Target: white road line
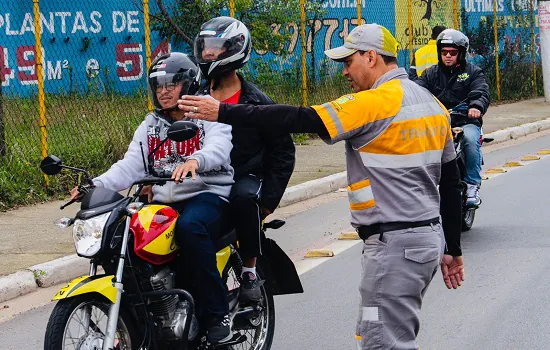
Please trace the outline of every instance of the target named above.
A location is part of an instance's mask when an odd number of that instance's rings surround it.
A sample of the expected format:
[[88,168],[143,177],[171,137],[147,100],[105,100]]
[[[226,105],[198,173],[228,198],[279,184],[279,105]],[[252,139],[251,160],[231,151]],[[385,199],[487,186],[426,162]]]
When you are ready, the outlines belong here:
[[335,259],[338,255],[360,243],[364,242],[361,240],[337,240],[337,236],[334,241],[327,246],[320,249],[328,249],[333,251],[335,257],[315,258],[304,258],[300,260],[294,261],[295,266],[299,275],[301,275],[318,266],[332,259]]

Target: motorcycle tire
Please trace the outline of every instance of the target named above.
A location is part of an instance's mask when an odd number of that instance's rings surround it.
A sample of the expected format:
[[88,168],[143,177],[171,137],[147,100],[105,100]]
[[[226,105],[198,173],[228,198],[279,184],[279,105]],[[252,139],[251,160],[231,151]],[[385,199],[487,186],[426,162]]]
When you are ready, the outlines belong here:
[[[263,310],[262,314],[255,319],[250,319],[246,330],[238,327],[234,330],[245,334],[248,338],[245,342],[231,346],[230,350],[267,350],[271,349],[272,343],[274,338],[275,324],[275,308],[273,294],[269,284],[269,280],[266,280],[264,284],[260,287],[262,292],[262,302]],[[242,263],[237,253],[231,258],[231,270],[240,276],[242,269]],[[259,266],[257,266],[256,270],[257,276],[262,280],[266,278]],[[247,333],[247,329],[252,330],[249,328],[255,328],[254,339],[250,339],[252,334]],[[258,330],[262,331],[257,336],[256,333]]]
[[462,231],[469,231],[472,227],[474,222],[476,209],[474,208],[464,208],[464,210],[462,214]]
[[[47,326],[44,341],[44,350],[53,350],[76,349],[83,350],[94,349],[94,345],[101,344],[102,340],[101,333],[105,334],[105,330],[98,332],[99,328],[102,324],[106,324],[109,308],[111,304],[101,296],[92,294],[85,294],[74,298],[64,299],[57,302],[50,316]],[[115,345],[114,349],[123,350],[136,350],[141,348],[142,339],[136,329],[133,317],[121,307],[119,315],[119,319],[117,327],[117,334],[124,334],[124,339],[115,339]],[[100,322],[94,322],[92,327],[89,326],[87,332],[78,338],[69,338],[77,341],[77,345],[73,344],[65,345],[67,336],[74,336],[68,328],[69,322],[78,310],[82,310],[87,306],[92,307],[90,319],[94,317],[94,308],[105,314],[104,318],[99,319]],[[79,326],[79,331],[77,336],[81,335]]]

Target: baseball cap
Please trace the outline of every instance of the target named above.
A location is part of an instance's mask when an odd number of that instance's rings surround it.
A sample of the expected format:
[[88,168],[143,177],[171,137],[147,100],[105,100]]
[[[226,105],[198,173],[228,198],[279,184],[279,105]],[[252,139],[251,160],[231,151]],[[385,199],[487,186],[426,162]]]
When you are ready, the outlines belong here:
[[338,47],[325,51],[325,54],[330,58],[334,60],[341,60],[353,54],[358,51],[366,51],[373,50],[379,54],[391,57],[397,57],[398,43],[392,34],[384,27],[377,24],[363,24],[353,29],[346,38],[343,46]]

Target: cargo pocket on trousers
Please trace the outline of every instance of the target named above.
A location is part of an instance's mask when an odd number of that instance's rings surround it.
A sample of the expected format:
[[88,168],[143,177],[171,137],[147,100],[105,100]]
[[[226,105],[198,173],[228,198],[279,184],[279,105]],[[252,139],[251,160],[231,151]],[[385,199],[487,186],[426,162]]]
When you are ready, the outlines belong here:
[[438,247],[434,246],[429,246],[427,247],[417,247],[405,248],[405,258],[412,261],[423,264],[434,260],[439,257],[440,251]]
[[387,350],[387,346],[385,346],[384,342],[383,325],[382,321],[362,321],[360,325],[360,339],[357,340],[357,350]]

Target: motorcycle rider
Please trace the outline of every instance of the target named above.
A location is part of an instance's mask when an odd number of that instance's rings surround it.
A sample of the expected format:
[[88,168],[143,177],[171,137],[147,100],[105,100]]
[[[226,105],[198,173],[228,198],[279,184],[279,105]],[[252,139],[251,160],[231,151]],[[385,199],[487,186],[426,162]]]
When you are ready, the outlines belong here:
[[[243,259],[243,266],[240,300],[244,302],[257,301],[261,298],[261,283],[256,274],[256,258],[262,254],[260,238],[261,222],[266,216],[274,212],[280,201],[294,169],[295,157],[295,149],[293,141],[289,133],[266,133],[250,128],[232,128],[232,138],[231,165],[235,170],[234,183],[230,197],[232,218],[239,240],[240,253]],[[243,23],[233,18],[224,16],[214,18],[204,23],[194,42],[194,55],[207,82],[201,86],[200,94],[209,95],[220,101],[233,104],[245,104],[262,105],[275,104],[272,100],[257,87],[244,79],[236,70],[248,62],[252,48],[250,32]]]
[[[225,285],[218,271],[216,263],[216,252],[211,237],[219,236],[222,225],[222,215],[227,209],[229,196],[233,182],[233,169],[230,164],[231,138],[231,126],[190,119],[200,127],[195,138],[182,142],[168,141],[157,150],[153,156],[153,167],[156,172],[163,171],[171,172],[175,182],[168,182],[160,187],[156,185],[149,189],[153,202],[168,204],[180,213],[175,230],[176,241],[181,248],[181,260],[179,273],[183,273],[183,266],[193,266],[190,272],[197,286],[197,295],[200,299],[207,328],[207,340],[211,343],[218,343],[231,339],[229,312]],[[95,186],[108,188],[115,191],[120,191],[127,188],[135,181],[144,177],[145,171],[141,151],[148,155],[167,135],[167,130],[174,121],[186,119],[183,112],[177,109],[177,99],[183,94],[195,94],[199,87],[199,69],[184,53],[171,52],[158,58],[152,63],[148,73],[148,88],[155,110],[147,115],[136,131],[125,155],[107,171],[93,180]],[[189,173],[193,176],[190,180],[184,177]],[[74,198],[78,193],[74,188],[72,193]]]
[[482,116],[486,113],[490,103],[489,88],[481,68],[466,61],[469,44],[468,37],[456,29],[445,29],[437,38],[437,47],[439,63],[427,69],[415,82],[426,88],[442,102],[447,109],[451,109],[467,98],[469,93],[475,90],[481,93],[480,97],[469,101],[469,108],[466,117],[451,121],[453,126],[461,126],[464,130],[466,165],[466,171],[464,180],[467,184],[467,205],[478,206],[482,203],[479,194],[479,188],[481,184],[481,177],[480,173],[482,164],[481,141],[481,129],[483,122]]

